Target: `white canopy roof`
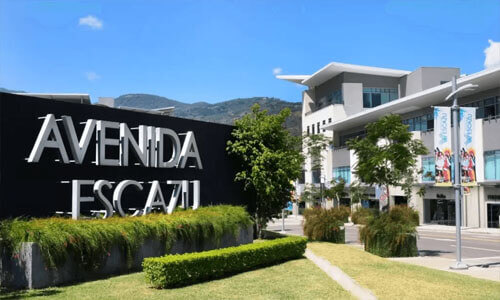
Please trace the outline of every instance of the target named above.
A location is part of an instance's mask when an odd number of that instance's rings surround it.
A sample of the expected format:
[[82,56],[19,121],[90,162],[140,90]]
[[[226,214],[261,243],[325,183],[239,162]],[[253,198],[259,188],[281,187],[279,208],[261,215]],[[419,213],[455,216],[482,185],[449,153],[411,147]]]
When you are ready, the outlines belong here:
[[[427,107],[437,105],[441,105],[446,106],[450,104],[451,100],[444,103],[446,97],[451,91],[451,81],[444,84],[413,94],[355,114],[346,118],[323,127],[328,130],[344,130],[363,125],[377,120],[382,116],[393,113],[397,114],[401,114]],[[466,76],[460,77],[457,81],[457,87],[470,83],[479,85],[474,91],[465,91],[460,93],[459,98],[464,96],[495,88],[499,88],[500,84],[500,67],[485,70]]]
[[375,67],[356,65],[336,62],[332,62],[311,75],[278,75],[276,78],[297,83],[311,87],[317,86],[338,75],[341,73],[346,72],[362,74],[375,75],[393,77],[401,77],[412,72],[409,71],[392,69]]

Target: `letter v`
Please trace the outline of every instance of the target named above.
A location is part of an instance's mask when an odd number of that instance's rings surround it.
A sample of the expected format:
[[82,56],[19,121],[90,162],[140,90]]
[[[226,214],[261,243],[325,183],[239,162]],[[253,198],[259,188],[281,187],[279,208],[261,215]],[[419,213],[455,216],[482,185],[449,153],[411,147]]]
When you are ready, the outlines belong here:
[[87,150],[89,145],[90,140],[95,129],[96,124],[96,120],[92,119],[87,120],[82,136],[79,142],[78,140],[72,119],[70,116],[61,116],[63,123],[65,132],[68,137],[71,151],[72,155],[74,159],[76,164],[82,164]]

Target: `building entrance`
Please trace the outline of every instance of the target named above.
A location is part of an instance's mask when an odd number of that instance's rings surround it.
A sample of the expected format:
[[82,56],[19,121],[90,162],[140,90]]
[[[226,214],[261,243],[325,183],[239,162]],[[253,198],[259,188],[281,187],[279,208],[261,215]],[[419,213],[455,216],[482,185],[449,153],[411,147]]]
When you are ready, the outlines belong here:
[[488,228],[500,228],[500,219],[499,221],[500,215],[500,203],[496,204],[487,204],[487,218]]
[[455,225],[455,201],[450,199],[451,200],[445,199],[424,199],[425,203],[425,208],[429,210],[429,213],[424,214],[426,217],[425,223],[444,225]]
[[379,201],[377,200],[371,199],[367,199],[369,200],[362,200],[361,203],[362,207],[367,208],[369,208],[379,210]]
[[396,196],[395,195],[394,200],[395,205],[405,205],[405,207],[408,203],[406,202],[408,202],[407,197],[403,196]]

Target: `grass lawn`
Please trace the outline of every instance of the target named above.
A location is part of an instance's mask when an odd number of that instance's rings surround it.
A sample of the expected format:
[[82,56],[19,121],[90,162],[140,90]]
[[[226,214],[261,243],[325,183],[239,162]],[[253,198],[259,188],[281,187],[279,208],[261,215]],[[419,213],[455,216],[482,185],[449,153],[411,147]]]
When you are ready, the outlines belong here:
[[240,274],[226,278],[175,289],[158,290],[150,287],[145,278],[144,273],[137,273],[64,287],[38,290],[14,292],[0,292],[0,300],[25,298],[36,299],[333,299],[353,299],[350,295],[312,263],[306,259],[298,259],[273,266]]
[[309,243],[308,248],[316,254],[328,260],[333,264],[337,266],[363,286],[371,290],[380,299],[500,299],[500,283],[486,280],[479,279],[468,276],[391,261],[368,253],[350,246],[330,243]]

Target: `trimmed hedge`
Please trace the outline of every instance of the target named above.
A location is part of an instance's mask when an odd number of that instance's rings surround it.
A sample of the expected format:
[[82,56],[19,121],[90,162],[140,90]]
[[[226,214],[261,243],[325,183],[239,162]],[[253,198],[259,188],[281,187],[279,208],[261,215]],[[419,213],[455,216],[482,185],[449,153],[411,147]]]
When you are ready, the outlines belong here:
[[201,252],[172,255],[168,255],[157,258],[146,258],[143,262],[143,269],[147,278],[155,288],[165,288],[182,286],[241,272],[261,267],[296,258],[300,258],[305,251],[307,239],[299,237],[287,237],[278,239],[239,246]]
[[345,229],[342,228],[347,220],[350,211],[343,208],[336,208],[326,209],[317,207],[315,208],[304,210],[304,233],[310,240],[317,241],[324,241],[336,243],[345,243]]
[[5,253],[15,258],[18,250],[23,242],[36,242],[39,246],[47,267],[55,268],[64,264],[68,257],[74,257],[76,263],[88,270],[97,269],[104,263],[112,247],[117,245],[126,256],[129,269],[136,252],[146,239],[158,240],[165,244],[167,252],[178,238],[196,242],[210,237],[215,238],[217,244],[225,233],[232,232],[236,236],[240,227],[252,225],[251,218],[244,208],[225,205],[202,207],[196,210],[177,211],[170,215],[159,213],[155,213],[138,217],[114,217],[107,219],[74,220],[60,217],[44,218],[36,218],[29,220],[17,219],[0,221],[0,249],[4,249]]
[[409,257],[418,255],[418,250],[416,241],[417,233],[416,228],[418,225],[418,212],[406,206],[392,206],[389,212],[385,212],[368,219],[368,223],[360,231],[360,238],[364,243],[365,250],[373,254],[383,257]]

